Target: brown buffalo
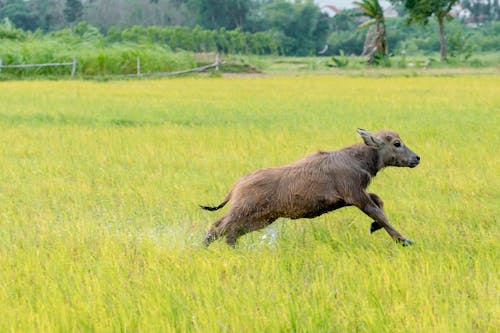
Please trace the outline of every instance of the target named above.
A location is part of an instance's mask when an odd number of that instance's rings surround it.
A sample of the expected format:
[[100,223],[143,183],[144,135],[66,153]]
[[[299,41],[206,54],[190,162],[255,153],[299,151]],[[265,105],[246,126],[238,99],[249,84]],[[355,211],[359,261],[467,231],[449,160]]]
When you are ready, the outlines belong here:
[[383,208],[383,201],[375,193],[367,193],[366,189],[373,177],[383,168],[387,166],[409,167],[413,168],[419,164],[421,158],[404,144],[397,133],[390,131],[383,131],[373,134],[361,129],[356,130],[364,140],[364,144],[355,144],[339,150],[330,152],[319,151],[290,164],[282,166],[258,170],[242,177],[236,182],[222,203],[216,207],[200,206],[204,209],[212,211],[220,209],[231,200],[232,204],[226,215],[212,224],[203,242],[207,245],[224,235],[228,244],[234,246],[238,238],[246,233],[266,227],[280,217],[295,219],[304,218],[312,218],[342,207],[355,206],[374,220],[371,226],[371,233],[383,227],[394,240],[405,246],[414,243],[402,235],[390,225]]

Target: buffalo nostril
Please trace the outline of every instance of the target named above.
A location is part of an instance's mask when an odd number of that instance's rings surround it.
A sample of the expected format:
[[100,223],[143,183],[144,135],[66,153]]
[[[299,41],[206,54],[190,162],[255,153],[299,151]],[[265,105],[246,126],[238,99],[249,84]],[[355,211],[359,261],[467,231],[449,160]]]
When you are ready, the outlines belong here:
[[416,158],[417,161],[420,161],[420,156],[417,155]]

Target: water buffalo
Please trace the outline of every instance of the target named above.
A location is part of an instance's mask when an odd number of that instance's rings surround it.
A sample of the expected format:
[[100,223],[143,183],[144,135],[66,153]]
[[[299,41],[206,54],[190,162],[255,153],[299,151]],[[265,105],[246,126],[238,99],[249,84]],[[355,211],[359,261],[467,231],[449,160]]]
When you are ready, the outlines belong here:
[[362,129],[357,129],[358,134],[362,137],[364,143],[355,144],[336,151],[320,151],[287,165],[257,170],[242,177],[236,182],[221,204],[215,207],[200,206],[204,209],[212,211],[220,209],[231,200],[232,204],[227,213],[211,226],[204,240],[206,246],[221,236],[225,236],[227,244],[234,246],[238,238],[246,233],[266,227],[278,218],[283,217],[294,219],[305,218],[313,218],[341,207],[354,206],[358,208],[372,219],[371,233],[383,227],[394,240],[405,246],[413,244],[411,240],[403,236],[390,224],[384,212],[382,199],[373,193],[369,193],[365,190],[373,177],[385,166],[416,167],[420,161],[420,157],[407,147],[396,132],[384,130],[374,134]]

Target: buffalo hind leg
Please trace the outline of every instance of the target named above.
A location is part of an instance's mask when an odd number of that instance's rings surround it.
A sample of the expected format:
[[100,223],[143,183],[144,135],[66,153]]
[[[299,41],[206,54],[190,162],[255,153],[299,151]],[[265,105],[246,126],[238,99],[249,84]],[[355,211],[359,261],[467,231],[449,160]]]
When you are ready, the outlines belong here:
[[225,236],[227,244],[234,248],[237,238],[245,233],[240,231],[240,224],[238,220],[233,219],[231,214],[228,214],[220,219],[213,223],[206,235],[204,239],[204,245],[208,246],[214,241]]
[[207,247],[214,241],[221,237],[221,232],[219,229],[219,227],[222,222],[224,218],[225,217],[223,217],[212,224],[204,239],[204,245]]
[[239,223],[234,223],[227,229],[225,233],[226,239],[227,244],[234,248],[236,244],[238,238],[250,232],[262,229],[273,223],[277,219],[274,217],[249,217],[239,221]]
[[236,246],[237,239],[243,235],[247,232],[240,223],[234,223],[225,230],[226,243],[233,248]]
[[208,246],[214,241],[225,236],[227,244],[234,248],[237,238],[244,234],[246,232],[242,232],[241,224],[241,219],[235,219],[231,213],[230,213],[213,223],[206,235],[204,241],[204,245]]

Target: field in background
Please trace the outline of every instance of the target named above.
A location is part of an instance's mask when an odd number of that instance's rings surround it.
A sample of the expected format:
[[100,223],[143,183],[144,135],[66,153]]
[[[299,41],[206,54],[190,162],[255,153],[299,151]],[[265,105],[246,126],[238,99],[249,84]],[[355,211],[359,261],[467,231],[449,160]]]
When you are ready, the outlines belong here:
[[[229,64],[221,67],[223,71],[234,72],[246,70],[240,64],[246,64],[266,74],[285,75],[301,73],[328,74],[352,76],[408,76],[431,75],[483,74],[500,74],[500,53],[477,53],[466,61],[459,61],[455,59],[450,59],[446,62],[440,62],[438,54],[405,56],[398,54],[390,57],[386,65],[374,66],[368,66],[366,57],[345,55],[308,57],[249,56],[229,55],[225,57]],[[211,59],[207,59],[204,63],[210,63]],[[338,62],[337,64],[333,59],[334,57]]]
[[[500,253],[498,153],[499,140],[500,76],[362,78],[356,77],[301,76],[297,77],[198,78],[109,82],[0,82],[0,331],[284,332],[497,332],[500,328]],[[423,158],[416,169],[384,169],[369,188],[383,198],[391,224],[417,243],[408,249],[395,245],[384,231],[369,235],[370,219],[351,207],[310,220],[279,220],[267,230],[243,236],[236,251],[219,241],[207,250],[200,245],[207,227],[224,212],[209,213],[198,208],[198,204],[218,204],[237,177],[258,168],[288,163],[318,149],[333,150],[361,140],[354,131],[358,127],[375,130],[386,127],[398,131],[409,146]]]

